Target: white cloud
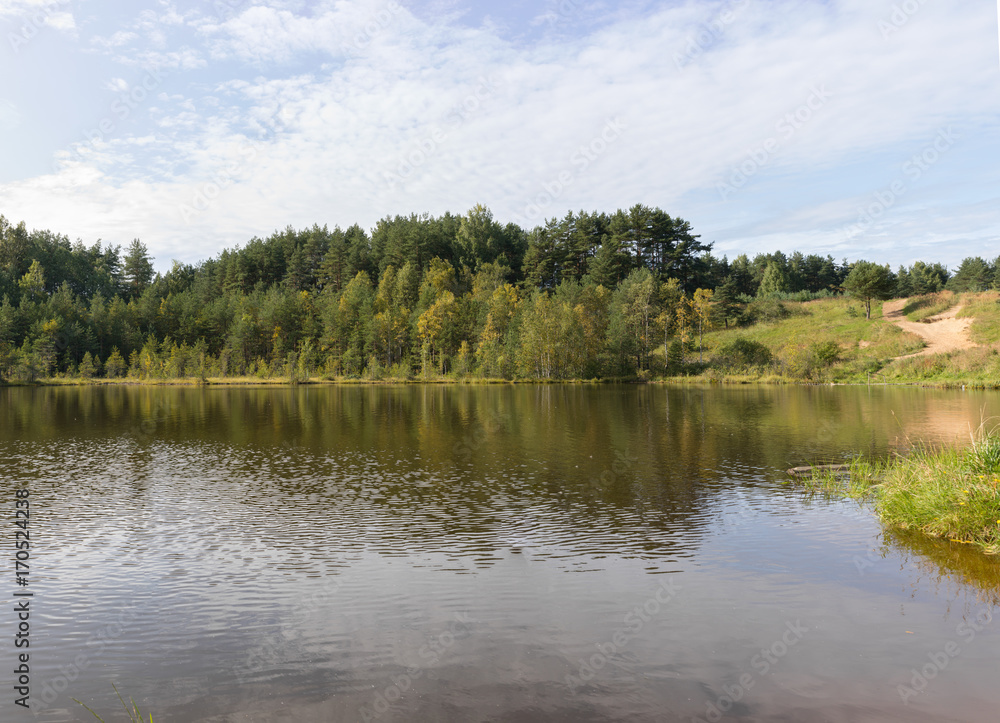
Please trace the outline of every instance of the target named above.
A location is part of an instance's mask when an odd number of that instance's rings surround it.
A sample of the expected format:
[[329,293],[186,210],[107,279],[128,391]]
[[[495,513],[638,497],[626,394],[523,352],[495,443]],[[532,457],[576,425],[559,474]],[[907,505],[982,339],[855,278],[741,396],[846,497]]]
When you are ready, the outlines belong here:
[[0,19],[9,18],[19,25],[20,37],[27,40],[46,27],[69,33],[75,33],[77,28],[73,13],[69,10],[70,0],[4,0],[0,5]]
[[129,86],[128,82],[121,78],[111,78],[105,85],[105,88],[113,92],[124,92],[128,90]]
[[[886,40],[878,28],[892,3],[844,0],[823,4],[740,2],[730,21],[719,24],[718,7],[691,3],[632,18],[624,13],[591,34],[549,37],[533,45],[513,45],[491,29],[421,21],[399,6],[378,2],[320,4],[309,16],[272,2],[214,16],[162,12],[143,15],[132,29],[101,42],[115,49],[156,33],[162,44],[120,62],[177,69],[150,126],[80,154],[57,175],[0,187],[0,206],[21,209],[28,221],[95,237],[143,235],[158,256],[196,260],[222,247],[288,224],[373,222],[387,213],[460,211],[484,201],[502,221],[522,217],[532,203],[543,216],[561,216],[570,208],[612,210],[642,201],[684,217],[724,249],[758,246],[836,254],[862,243],[898,248],[915,240],[932,250],[952,229],[982,244],[997,237],[996,207],[985,202],[959,224],[942,217],[942,209],[970,211],[969,201],[945,201],[938,190],[918,188],[862,241],[851,242],[843,232],[866,197],[898,176],[900,165],[943,125],[997,127],[996,48],[983,26],[991,13],[973,7],[961,14],[928,3]],[[752,171],[724,202],[717,188],[742,168]],[[612,142],[600,137],[611,118],[624,126]],[[949,185],[956,172],[942,163],[935,182]],[[996,149],[996,132],[968,142]],[[971,172],[979,180],[990,174],[985,161]],[[962,46],[962,54],[928,51]],[[715,27],[700,47],[699,32]]]
[[123,65],[155,69],[176,69],[189,71],[196,70],[206,67],[207,61],[199,50],[188,47],[183,47],[177,50],[164,52],[152,50],[141,50],[128,55],[116,55],[116,61]]
[[105,50],[110,50],[124,46],[138,39],[139,36],[135,33],[130,31],[118,30],[109,37],[97,36],[91,36],[90,43],[96,47]]
[[70,0],[4,0],[0,5],[0,17],[9,16],[18,16],[25,17],[37,14],[40,19],[46,15],[59,11],[60,6],[70,5]]
[[400,25],[414,23],[401,5],[394,0],[379,2],[338,3],[332,9],[321,12],[312,17],[297,15],[290,11],[262,5],[252,6],[235,16],[218,23],[208,18],[200,24],[200,32],[212,39],[213,54],[218,58],[235,56],[243,60],[263,63],[286,62],[299,53],[321,52],[338,58],[354,56],[369,51],[387,36],[397,34]]
[[75,19],[72,13],[68,12],[54,12],[46,16],[45,20],[45,24],[55,29],[65,31],[72,31],[76,29]]

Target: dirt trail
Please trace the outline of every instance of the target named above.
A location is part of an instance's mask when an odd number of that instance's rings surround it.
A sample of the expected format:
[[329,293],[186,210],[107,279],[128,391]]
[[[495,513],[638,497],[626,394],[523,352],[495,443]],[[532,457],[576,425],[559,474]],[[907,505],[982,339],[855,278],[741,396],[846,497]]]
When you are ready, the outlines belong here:
[[907,301],[902,299],[883,302],[883,317],[895,323],[904,330],[916,334],[924,339],[927,345],[922,351],[898,357],[923,356],[970,348],[977,346],[970,340],[968,330],[973,318],[955,318],[961,307],[956,306],[940,314],[928,318],[929,323],[907,321],[901,312]]

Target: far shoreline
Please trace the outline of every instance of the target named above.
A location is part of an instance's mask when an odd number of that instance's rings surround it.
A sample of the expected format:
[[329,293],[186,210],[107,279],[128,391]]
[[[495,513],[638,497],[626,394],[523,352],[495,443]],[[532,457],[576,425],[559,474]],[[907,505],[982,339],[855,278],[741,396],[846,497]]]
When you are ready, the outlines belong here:
[[381,379],[312,377],[306,380],[292,380],[287,377],[265,377],[153,378],[141,379],[132,377],[114,378],[70,378],[56,377],[27,382],[0,382],[0,388],[51,387],[264,387],[270,388],[308,386],[469,386],[482,386],[629,385],[689,386],[706,387],[764,386],[829,387],[905,387],[931,389],[977,390],[1000,390],[1000,381],[989,383],[978,380],[917,380],[846,381],[834,382],[810,381],[770,375],[763,377],[745,376],[707,377],[699,375],[650,379],[635,378],[563,379],[504,379],[462,378],[387,378]]

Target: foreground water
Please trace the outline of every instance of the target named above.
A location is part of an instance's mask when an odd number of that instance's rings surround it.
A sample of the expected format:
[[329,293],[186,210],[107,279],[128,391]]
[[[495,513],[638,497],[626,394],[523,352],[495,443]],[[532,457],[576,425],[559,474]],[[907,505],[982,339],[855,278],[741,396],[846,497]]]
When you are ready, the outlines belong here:
[[[1000,412],[998,394],[886,388],[675,388],[624,386],[415,386],[272,389],[137,388],[0,388],[0,487],[12,521],[15,489],[30,489],[31,571],[27,589],[14,585],[14,522],[2,533],[10,570],[0,589],[9,610],[18,591],[31,590],[30,712],[14,706],[13,673],[0,674],[0,720],[93,721],[73,697],[108,715],[118,706],[111,683],[158,721],[766,721],[978,721],[995,719],[999,701],[1000,625],[993,624],[1000,583],[997,561],[958,544],[885,534],[869,510],[852,502],[811,497],[784,483],[788,466],[904,450],[913,443],[963,440],[984,416]],[[0,616],[3,670],[14,671],[15,612]]]

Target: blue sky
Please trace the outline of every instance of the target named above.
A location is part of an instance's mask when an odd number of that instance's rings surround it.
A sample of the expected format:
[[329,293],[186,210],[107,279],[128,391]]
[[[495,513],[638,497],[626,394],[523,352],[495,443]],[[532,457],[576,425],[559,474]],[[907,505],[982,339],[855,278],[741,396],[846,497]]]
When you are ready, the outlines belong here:
[[261,0],[177,1],[0,0],[0,214],[86,242],[144,240],[162,270],[174,259],[193,263],[286,226],[373,224],[387,214],[462,212],[481,202],[502,222],[515,221],[528,228],[573,209],[613,211],[642,202],[688,220],[720,256],[783,249],[906,265],[920,259],[956,266],[966,255],[1000,256],[1000,59],[996,3],[880,0],[674,2],[387,0],[320,2]]

